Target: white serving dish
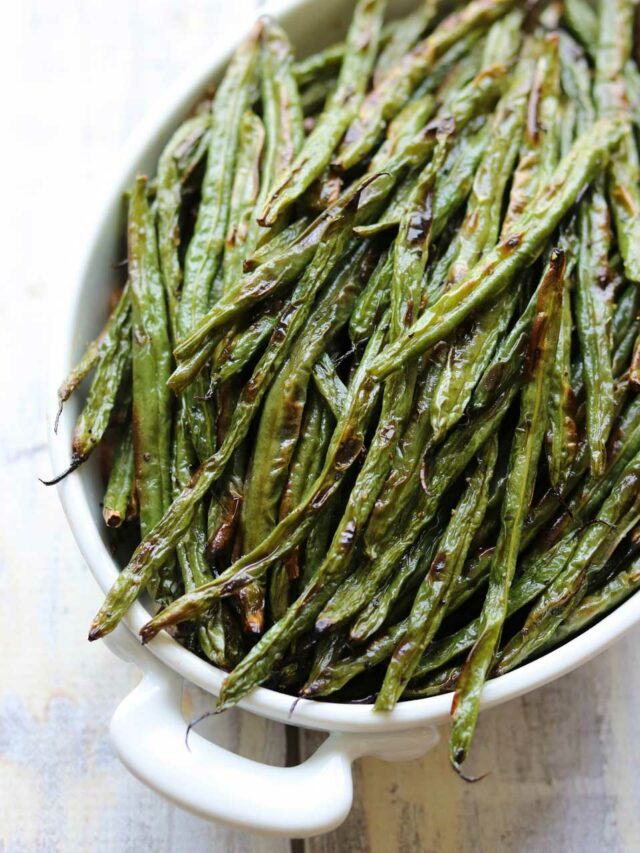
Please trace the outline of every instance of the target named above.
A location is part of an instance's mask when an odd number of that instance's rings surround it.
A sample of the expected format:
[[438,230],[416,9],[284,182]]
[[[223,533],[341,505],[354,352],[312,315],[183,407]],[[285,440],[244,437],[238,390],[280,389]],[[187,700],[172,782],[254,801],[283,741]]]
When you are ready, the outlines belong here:
[[[239,703],[247,711],[280,722],[330,732],[330,737],[312,757],[296,768],[277,768],[242,758],[192,733],[189,752],[184,744],[185,724],[180,708],[183,678],[216,696],[225,674],[185,649],[164,632],[144,649],[137,640],[138,631],[150,616],[142,603],[135,603],[118,630],[105,641],[120,656],[137,664],[145,675],[141,683],[118,707],[111,723],[111,736],[122,761],[138,778],[175,803],[203,817],[249,830],[300,838],[329,831],[344,820],[352,803],[351,761],[367,754],[391,760],[416,757],[438,742],[437,726],[448,719],[451,695],[404,702],[390,713],[375,713],[370,706],[299,701],[291,715],[292,697],[260,687]],[[170,134],[220,72],[251,21],[235,22],[236,36],[214,46],[207,59],[183,78],[159,107],[140,127],[128,146],[101,206],[86,249],[64,298],[63,313],[52,355],[51,420],[56,409],[55,388],[78,358],[86,341],[94,337],[103,324],[113,283],[112,264],[122,258],[122,195],[137,172],[153,171],[159,152]],[[552,681],[598,654],[640,620],[640,597],[636,595],[579,637],[541,658],[486,684],[481,708],[489,708]],[[106,593],[116,578],[119,569],[107,547],[99,503],[101,495],[97,466],[90,462],[59,485],[59,494],[75,539],[98,584]],[[275,0],[262,8],[282,22],[301,56],[335,40],[344,32],[353,7],[353,0]],[[79,403],[72,399],[66,406],[58,435],[51,439],[52,470],[59,471],[67,465],[72,429]],[[391,0],[392,11],[414,4]]]

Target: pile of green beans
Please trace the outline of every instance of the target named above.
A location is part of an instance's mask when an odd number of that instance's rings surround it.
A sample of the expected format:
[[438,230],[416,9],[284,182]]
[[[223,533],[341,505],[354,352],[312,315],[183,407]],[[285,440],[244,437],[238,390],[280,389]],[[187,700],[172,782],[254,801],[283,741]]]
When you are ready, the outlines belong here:
[[138,177],[128,197],[128,256],[121,291],[106,325],[59,390],[60,406],[84,383],[89,385],[72,440],[69,474],[97,450],[106,471],[103,516],[117,553],[125,555],[121,573],[91,625],[90,640],[108,635],[139,595],[149,594],[156,612],[140,634],[147,643],[162,629],[227,673],[218,702],[223,709],[260,684],[314,701],[369,702],[382,714],[401,701],[453,691],[450,758],[459,773],[471,745],[484,683],[572,638],[640,587],[640,180],[638,79],[631,0],[518,4],[515,0],[472,0],[464,5],[425,0],[403,20],[386,22],[384,0],[357,0],[345,40],[297,61],[284,31],[271,19],[261,19],[235,53],[212,99],[199,105],[166,143],[154,178]]

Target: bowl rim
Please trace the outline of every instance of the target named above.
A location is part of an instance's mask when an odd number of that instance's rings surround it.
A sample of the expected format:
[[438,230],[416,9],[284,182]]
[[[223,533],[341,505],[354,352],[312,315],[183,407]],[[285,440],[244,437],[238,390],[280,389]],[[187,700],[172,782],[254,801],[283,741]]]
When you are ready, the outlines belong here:
[[[49,428],[53,424],[57,407],[56,388],[72,365],[75,318],[84,304],[82,296],[94,276],[92,259],[109,226],[109,220],[124,191],[153,142],[173,129],[197,96],[220,71],[252,22],[245,19],[230,24],[230,37],[218,41],[210,53],[179,78],[157,105],[137,126],[121,153],[91,226],[72,278],[73,284],[56,293],[57,314],[61,319],[55,326],[50,363],[51,376],[47,418]],[[392,712],[374,712],[371,705],[344,704],[301,699],[263,687],[257,687],[238,704],[241,708],[261,716],[293,725],[329,731],[397,731],[445,721],[449,715],[452,693],[399,703]],[[563,675],[599,654],[640,620],[640,595],[633,595],[584,633],[541,657],[487,683],[482,696],[481,709],[489,708],[541,686]],[[106,592],[117,577],[118,567],[100,536],[83,484],[89,473],[82,468],[57,486],[60,499],[74,538],[88,566],[101,589]],[[226,673],[184,648],[163,631],[146,647],[153,655],[184,678],[216,696]],[[314,6],[314,0],[275,0],[263,6],[262,11],[278,18],[285,27]],[[70,419],[63,416],[57,436],[50,428],[50,454],[54,471],[61,470],[68,462],[71,432]],[[149,617],[148,612],[138,600],[122,620],[135,637]],[[336,9],[345,6],[345,0],[332,0]]]

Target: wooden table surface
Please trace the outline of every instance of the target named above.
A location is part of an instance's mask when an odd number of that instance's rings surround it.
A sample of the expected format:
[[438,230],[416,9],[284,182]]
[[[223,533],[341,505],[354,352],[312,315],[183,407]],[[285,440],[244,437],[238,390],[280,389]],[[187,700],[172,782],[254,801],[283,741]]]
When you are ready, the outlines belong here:
[[[113,755],[107,733],[111,713],[138,678],[103,647],[85,643],[87,624],[101,596],[68,532],[56,495],[35,480],[49,471],[43,405],[47,383],[47,349],[54,303],[65,286],[65,272],[85,233],[87,215],[128,132],[183,67],[224,35],[227,18],[251,20],[257,0],[22,0],[5,8],[0,57],[3,85],[1,238],[3,279],[0,300],[1,389],[4,408],[0,423],[2,518],[0,548],[0,851],[213,851],[274,853],[289,850],[365,852],[470,851],[640,851],[640,628],[599,658],[563,680],[482,716],[473,765],[492,774],[476,785],[463,784],[447,767],[445,742],[421,760],[400,765],[367,760],[357,764],[355,806],[347,822],[336,832],[306,843],[263,839],[207,823],[169,805],[132,778]],[[218,737],[244,754],[282,763],[312,750],[319,739],[235,711],[223,717]]]

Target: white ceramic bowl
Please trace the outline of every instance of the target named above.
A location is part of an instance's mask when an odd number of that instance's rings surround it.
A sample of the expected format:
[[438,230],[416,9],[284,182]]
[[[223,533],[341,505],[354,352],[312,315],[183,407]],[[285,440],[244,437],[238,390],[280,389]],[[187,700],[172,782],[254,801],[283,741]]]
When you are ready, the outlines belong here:
[[[331,830],[347,816],[352,801],[351,760],[369,753],[390,759],[415,757],[437,741],[436,725],[448,719],[451,697],[447,695],[401,703],[391,713],[375,713],[370,706],[322,703],[301,699],[291,716],[291,697],[260,687],[240,702],[243,709],[270,719],[333,733],[316,754],[297,768],[276,768],[241,758],[193,734],[186,750],[180,704],[182,678],[216,695],[225,674],[180,646],[164,632],[144,650],[137,641],[138,632],[149,616],[142,603],[135,603],[119,629],[106,641],[115,652],[139,665],[145,676],[140,686],[124,700],[114,715],[110,734],[123,761],[141,780],[178,804],[202,816],[256,831],[300,837]],[[153,172],[161,148],[175,128],[218,75],[251,22],[236,22],[236,37],[214,47],[205,61],[184,77],[155,112],[143,122],[128,146],[110,185],[66,300],[59,335],[53,354],[50,410],[52,419],[56,408],[55,389],[79,356],[86,341],[94,337],[104,323],[113,282],[112,265],[123,257],[123,194],[137,172]],[[481,706],[487,708],[517,696],[557,678],[598,654],[640,619],[640,597],[636,595],[582,635],[549,654],[487,684]],[[57,487],[75,539],[97,582],[106,593],[119,571],[108,549],[100,510],[101,486],[96,465],[90,462]],[[282,22],[301,56],[331,42],[345,31],[354,0],[275,0],[262,8]],[[58,435],[51,440],[53,471],[62,470],[68,461],[72,427],[78,411],[78,401],[72,399],[66,406]],[[412,3],[397,0],[390,7],[399,11]]]

